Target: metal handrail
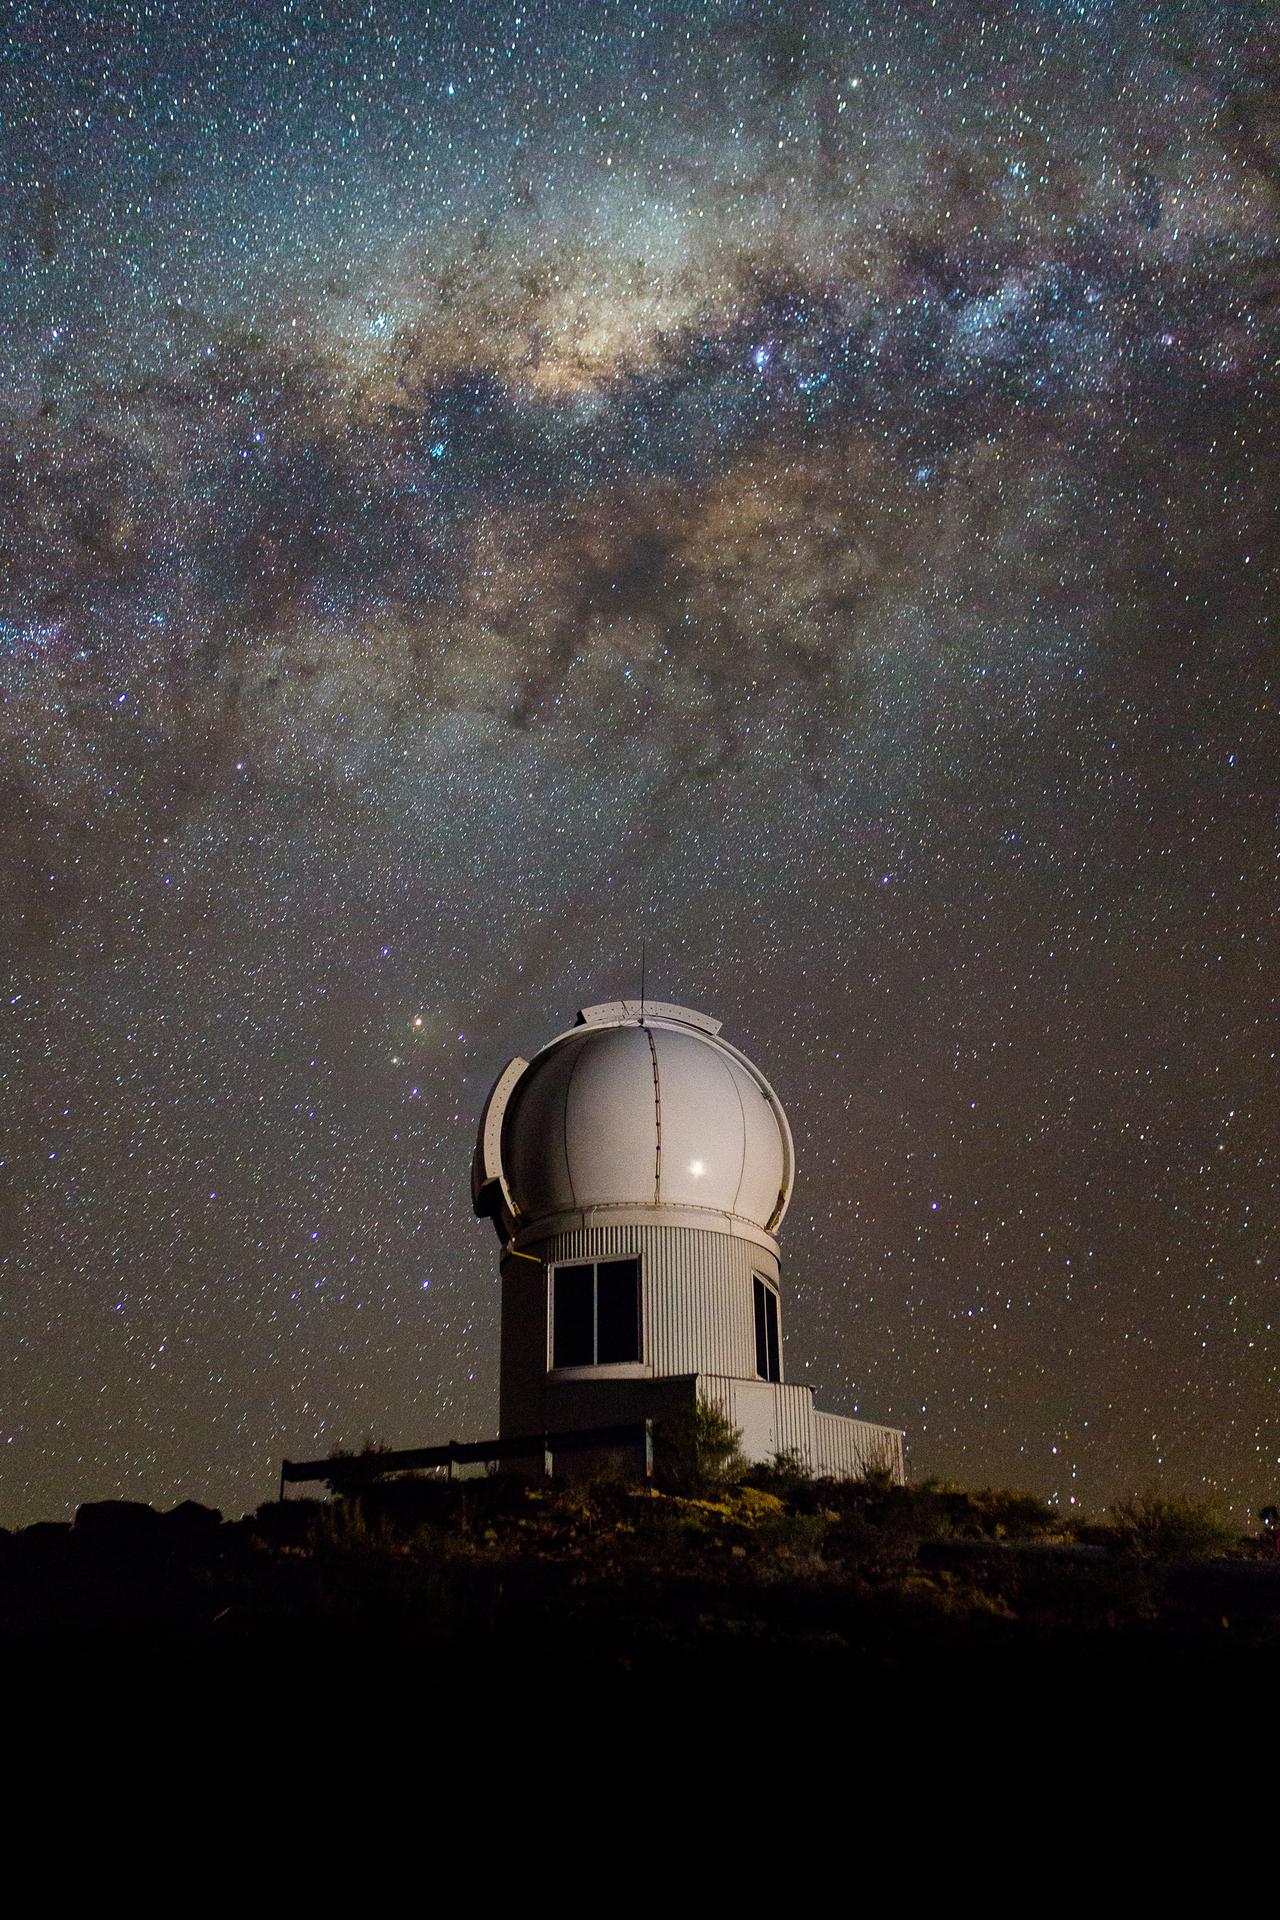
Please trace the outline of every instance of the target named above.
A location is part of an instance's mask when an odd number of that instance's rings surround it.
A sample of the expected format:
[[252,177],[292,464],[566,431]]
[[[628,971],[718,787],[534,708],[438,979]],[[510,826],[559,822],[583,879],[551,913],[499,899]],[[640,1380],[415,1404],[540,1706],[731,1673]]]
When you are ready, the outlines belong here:
[[452,1440],[439,1446],[340,1455],[312,1461],[281,1461],[281,1499],[286,1485],[314,1481],[355,1482],[392,1473],[445,1467],[451,1472],[454,1465],[544,1456],[544,1471],[550,1472],[553,1455],[587,1451],[597,1447],[633,1445],[644,1447],[646,1478],[652,1473],[653,1421],[647,1420],[619,1425],[522,1436],[502,1436],[486,1441],[462,1443]]

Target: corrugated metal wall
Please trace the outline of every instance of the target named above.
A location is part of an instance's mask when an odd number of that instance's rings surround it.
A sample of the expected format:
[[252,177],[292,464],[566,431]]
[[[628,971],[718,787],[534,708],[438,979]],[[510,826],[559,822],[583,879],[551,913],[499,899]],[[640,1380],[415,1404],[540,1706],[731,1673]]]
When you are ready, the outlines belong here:
[[812,1471],[817,1475],[839,1478],[860,1478],[870,1472],[888,1471],[897,1484],[905,1483],[904,1435],[899,1430],[844,1416],[815,1411],[813,1415],[813,1438]]
[[640,1256],[642,1263],[643,1357],[657,1375],[711,1372],[752,1377],[756,1371],[752,1277],[757,1271],[777,1284],[777,1261],[763,1248],[728,1234],[674,1226],[648,1227],[604,1225],[562,1233],[532,1249],[547,1263]]
[[853,1418],[817,1411],[811,1388],[705,1375],[698,1380],[698,1395],[712,1402],[740,1432],[743,1453],[752,1461],[766,1461],[780,1453],[795,1453],[815,1476],[857,1479],[872,1471],[888,1471],[899,1484],[905,1481],[904,1435],[898,1430]]
[[545,1430],[544,1401],[547,1373],[546,1344],[546,1277],[544,1271],[525,1262],[512,1262],[502,1278],[502,1314],[500,1360],[500,1429],[506,1435],[522,1435]]
[[[698,1376],[697,1391],[717,1405],[742,1435],[743,1450],[751,1460],[764,1461],[779,1453],[795,1453],[814,1474],[853,1478],[887,1468],[899,1483],[905,1478],[903,1436],[895,1429],[814,1409],[812,1389],[756,1379],[752,1276],[758,1272],[777,1284],[777,1261],[763,1248],[730,1235],[693,1228],[603,1225],[565,1232],[527,1249],[546,1265],[513,1258],[504,1263],[502,1327],[501,1420],[503,1432],[533,1432],[550,1427],[608,1424],[609,1410],[625,1405],[643,1419],[665,1376]],[[658,1378],[648,1381],[560,1381],[548,1374],[547,1269],[558,1262],[640,1257],[642,1264],[643,1360]]]
[[703,1376],[699,1381],[699,1394],[714,1404],[740,1433],[743,1453],[751,1461],[768,1461],[777,1453],[794,1452],[807,1462],[811,1454],[812,1396],[810,1388],[719,1376]]

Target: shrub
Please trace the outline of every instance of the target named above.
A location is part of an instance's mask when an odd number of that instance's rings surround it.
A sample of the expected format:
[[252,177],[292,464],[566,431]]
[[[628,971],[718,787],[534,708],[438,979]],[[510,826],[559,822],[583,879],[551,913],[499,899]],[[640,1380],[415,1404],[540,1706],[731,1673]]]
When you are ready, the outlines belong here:
[[939,1533],[953,1537],[991,1540],[1029,1541],[1064,1532],[1063,1518],[1038,1496],[1017,1490],[997,1489],[964,1490],[950,1486],[940,1486],[930,1490]]
[[1233,1545],[1236,1538],[1215,1512],[1210,1502],[1180,1497],[1168,1497],[1150,1490],[1115,1504],[1110,1511],[1123,1543],[1142,1558],[1163,1561],[1209,1557],[1223,1552]]
[[311,1520],[307,1535],[307,1544],[313,1553],[323,1556],[352,1558],[390,1553],[396,1543],[395,1531],[386,1516],[372,1511],[358,1495],[345,1495],[321,1504]]
[[740,1450],[741,1433],[713,1403],[701,1397],[692,1411],[659,1423],[654,1434],[654,1467],[657,1484],[671,1491],[697,1497],[735,1484],[741,1480],[746,1464]]
[[792,1499],[810,1484],[811,1476],[801,1456],[793,1451],[777,1451],[769,1462],[754,1464],[747,1469],[743,1479],[746,1485],[774,1494],[785,1500]]
[[372,1478],[369,1469],[377,1458],[392,1451],[387,1443],[367,1435],[358,1451],[340,1447],[336,1449],[331,1457],[332,1472],[323,1481],[330,1493],[336,1495],[344,1493],[354,1486],[365,1484]]

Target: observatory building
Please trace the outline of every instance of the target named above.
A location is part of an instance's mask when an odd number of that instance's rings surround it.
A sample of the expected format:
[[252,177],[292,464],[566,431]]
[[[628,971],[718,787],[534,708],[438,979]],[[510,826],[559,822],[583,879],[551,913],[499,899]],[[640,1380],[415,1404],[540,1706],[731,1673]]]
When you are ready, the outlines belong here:
[[580,1434],[691,1416],[700,1399],[716,1406],[740,1432],[743,1453],[752,1461],[793,1453],[816,1475],[851,1477],[879,1467],[904,1477],[902,1432],[815,1408],[813,1389],[784,1378],[779,1233],[793,1185],[794,1157],[788,1121],[773,1089],[755,1066],[721,1037],[719,1021],[676,1005],[622,1000],[589,1008],[532,1058],[511,1061],[491,1090],[481,1118],[471,1177],[475,1212],[492,1220],[502,1243],[500,1437]]

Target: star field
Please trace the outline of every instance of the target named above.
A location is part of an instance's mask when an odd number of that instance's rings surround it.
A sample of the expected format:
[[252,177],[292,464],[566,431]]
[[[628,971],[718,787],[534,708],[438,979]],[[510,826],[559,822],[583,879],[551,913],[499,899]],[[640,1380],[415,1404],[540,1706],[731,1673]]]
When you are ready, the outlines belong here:
[[655,993],[712,1012],[779,1088],[796,1136],[799,1182],[784,1234],[784,1367],[831,1406],[906,1427],[912,1473],[1018,1486],[1093,1510],[1139,1486],[1212,1496],[1241,1520],[1279,1492],[1275,1125],[1277,273],[1280,268],[1280,33],[1264,6],[1094,4],[393,6],[16,5],[0,54],[5,270],[0,283],[0,950],[6,957],[0,1068],[0,1524],[57,1516],[89,1497],[207,1498],[236,1512],[271,1494],[280,1455],[489,1434],[496,1418],[498,1293],[492,1233],[470,1216],[467,1176],[476,1116],[496,1070],[570,1023],[575,1007],[635,990],[642,939]]

